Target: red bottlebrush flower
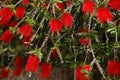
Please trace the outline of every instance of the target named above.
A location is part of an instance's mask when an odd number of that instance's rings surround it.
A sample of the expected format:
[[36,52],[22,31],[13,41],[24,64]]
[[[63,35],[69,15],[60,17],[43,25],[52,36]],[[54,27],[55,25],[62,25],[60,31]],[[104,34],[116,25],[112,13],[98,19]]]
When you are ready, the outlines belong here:
[[88,38],[84,38],[86,39],[80,39],[79,41],[81,45],[85,45],[84,44],[88,45],[90,43],[90,39]]
[[64,10],[64,4],[59,2],[57,3],[56,4],[57,8],[62,11]]
[[55,19],[51,19],[49,23],[51,31],[54,33],[58,32],[56,31],[61,31],[62,27],[61,23],[58,19],[54,18]]
[[22,57],[20,56],[19,55],[16,59],[15,63],[15,67],[16,67],[14,71],[14,76],[20,76],[20,75],[22,72],[23,68],[23,64],[24,62]]
[[108,21],[112,21],[113,20],[113,16],[111,12],[106,8],[104,7],[100,7],[102,8],[98,8],[96,15],[96,16],[100,22],[105,23]]
[[108,62],[108,75],[112,76],[116,75],[114,76],[120,76],[120,62],[113,60],[112,60]]
[[72,2],[71,0],[67,0],[66,3],[67,6],[71,6]]
[[76,72],[75,77],[76,75],[76,80],[90,80],[87,76],[86,78],[86,74],[89,74],[91,70],[91,69],[90,65],[85,65],[83,66],[79,66],[76,68]]
[[25,70],[28,71],[32,71],[34,74],[36,72],[39,66],[40,62],[40,61],[37,56],[33,55],[35,54],[30,54],[27,61]]
[[23,66],[24,61],[22,57],[20,56],[19,56],[16,58],[15,65],[17,67]]
[[14,71],[14,76],[20,76],[23,70],[23,69],[22,65],[21,67],[16,67]]
[[9,26],[11,27],[15,27],[17,24],[17,22],[16,21],[12,21],[12,23],[11,21]]
[[120,76],[120,62],[117,62],[116,67],[114,67],[115,69],[115,74],[114,72],[115,76]]
[[76,78],[75,80],[80,80],[80,77],[82,76],[80,76],[82,73],[81,74],[82,66],[77,66],[76,71],[75,77],[76,75],[75,79]]
[[22,0],[24,5],[28,5],[29,4],[29,0]]
[[6,43],[8,43],[13,39],[14,35],[15,34],[13,34],[8,30],[6,30],[2,35],[0,39],[1,40]]
[[1,76],[1,78],[7,78],[9,76],[10,70],[5,67],[2,69]]
[[34,64],[31,69],[31,70],[34,74],[37,70],[39,66],[40,62],[40,59],[39,61],[38,57],[35,56],[33,60],[34,60]]
[[111,9],[115,10],[119,10],[120,8],[120,0],[109,0],[108,5],[108,7],[109,5]]
[[31,35],[27,37],[23,37],[23,41],[22,39],[23,44],[28,45],[29,45],[33,36],[33,34],[31,34]]
[[58,57],[57,50],[56,49],[52,49],[52,50],[51,54],[52,58],[56,60]]
[[108,64],[108,74],[111,76],[113,76],[115,72],[115,69],[117,62],[112,60],[113,61],[109,61]]
[[27,71],[31,71],[31,67],[33,66],[33,60],[35,55],[34,54],[30,54],[27,60],[26,66],[25,70]]
[[50,78],[50,74],[52,66],[51,63],[43,63],[41,66],[41,73],[40,71],[41,78],[48,78],[46,79]]
[[21,6],[18,6],[16,9],[16,15],[15,13],[16,18],[22,19],[25,13],[25,8]]
[[79,41],[81,45],[84,45],[85,42],[84,39],[80,39]]
[[28,24],[27,23],[25,24],[20,27],[18,32],[19,34],[25,36],[23,37],[27,37],[31,35],[32,33],[32,27]]
[[83,40],[86,42],[84,43],[88,45],[90,43],[90,39],[89,38],[87,38]]
[[83,4],[82,11],[83,13],[87,13],[92,14],[94,11],[95,6],[94,2],[90,0],[86,0]]
[[63,26],[68,26],[66,27],[71,28],[73,19],[72,15],[69,13],[63,13],[61,21]]
[[14,13],[13,12],[10,8],[2,8],[0,11],[0,26],[4,26],[4,27],[8,26],[8,24],[10,20]]

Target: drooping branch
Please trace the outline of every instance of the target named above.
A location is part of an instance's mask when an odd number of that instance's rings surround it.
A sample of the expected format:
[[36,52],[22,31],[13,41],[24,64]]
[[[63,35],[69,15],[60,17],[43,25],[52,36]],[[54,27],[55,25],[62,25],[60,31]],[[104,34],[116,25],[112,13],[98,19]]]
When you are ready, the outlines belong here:
[[50,32],[50,31],[49,29],[47,36],[46,36],[44,41],[42,43],[41,48],[40,46],[39,51],[43,50],[42,49],[45,45],[49,38]]
[[[101,67],[96,58],[93,50],[91,40],[90,35],[91,35],[89,31],[90,44],[89,42],[90,49],[90,53],[92,53],[93,59],[92,64],[95,63],[99,71],[103,77],[105,79],[106,79],[105,75],[104,75],[102,67]],[[90,31],[91,29],[92,16],[91,14],[89,18],[88,30]]]

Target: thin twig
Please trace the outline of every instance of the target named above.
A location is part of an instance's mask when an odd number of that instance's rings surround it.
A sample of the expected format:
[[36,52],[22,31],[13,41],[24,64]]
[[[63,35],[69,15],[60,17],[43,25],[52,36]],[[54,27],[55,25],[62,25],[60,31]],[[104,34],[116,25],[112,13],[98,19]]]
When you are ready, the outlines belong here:
[[22,1],[23,0],[19,0],[15,5],[15,6],[19,5]]
[[0,55],[4,53],[10,49],[8,48],[3,49],[0,53]]
[[48,56],[47,54],[46,62],[49,62],[51,54],[51,50],[50,49]]
[[45,45],[48,40],[50,34],[50,30],[49,29],[48,34],[42,44],[40,48],[39,49],[40,52],[42,49]]

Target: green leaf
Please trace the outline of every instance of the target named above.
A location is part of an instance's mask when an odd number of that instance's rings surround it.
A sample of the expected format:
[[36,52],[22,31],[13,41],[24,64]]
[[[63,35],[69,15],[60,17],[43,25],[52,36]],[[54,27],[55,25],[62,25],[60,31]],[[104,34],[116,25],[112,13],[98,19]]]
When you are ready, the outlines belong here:
[[108,32],[115,31],[115,28],[111,28],[106,31]]
[[116,31],[112,31],[109,33],[114,34],[116,33]]
[[34,25],[36,24],[36,21],[32,19],[28,16],[26,18],[26,22],[33,26]]
[[60,0],[53,0],[54,3],[59,2],[63,2]]
[[43,58],[43,55],[41,51],[37,48],[35,48],[35,49],[28,52],[28,54],[33,54],[37,56],[40,60]]
[[38,58],[41,60],[43,58],[43,54],[40,50],[38,53]]

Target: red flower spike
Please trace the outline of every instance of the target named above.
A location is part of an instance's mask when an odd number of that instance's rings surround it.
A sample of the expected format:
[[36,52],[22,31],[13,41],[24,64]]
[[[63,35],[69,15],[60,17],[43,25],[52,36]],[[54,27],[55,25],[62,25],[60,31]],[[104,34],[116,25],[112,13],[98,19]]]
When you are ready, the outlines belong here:
[[7,78],[9,76],[10,70],[5,67],[2,69],[1,76],[1,78]]
[[86,42],[84,43],[88,45],[90,43],[90,39],[89,38],[87,38],[83,40]]
[[67,0],[66,3],[67,6],[71,6],[72,5],[72,1],[71,0]]
[[54,18],[55,19],[51,19],[49,23],[51,31],[54,33],[58,32],[56,31],[61,31],[62,27],[61,23],[58,19]]
[[83,44],[89,45],[90,41],[90,39],[88,38],[84,38],[86,39],[80,39],[79,41],[81,45],[85,45]]
[[87,73],[82,72],[82,70],[85,70],[89,72],[91,71],[91,69],[90,65],[85,65],[83,66],[78,66],[76,69],[76,75],[75,73],[76,79],[74,80],[90,80],[87,76],[86,78],[86,74],[89,74]]
[[20,76],[23,70],[23,69],[22,65],[21,67],[16,67],[14,71],[14,76]]
[[33,55],[35,54],[30,54],[27,61],[25,70],[28,71],[32,71],[34,74],[36,72],[40,63],[40,61],[37,56]]
[[79,80],[91,80],[85,76],[86,75],[81,75],[81,79]]
[[19,55],[16,59],[15,63],[15,67],[19,67],[23,66],[24,61],[22,57],[20,56]]
[[85,42],[84,39],[80,39],[79,41],[81,45],[84,45]]
[[95,6],[94,2],[90,0],[87,0],[83,3],[82,12],[86,14],[87,13],[92,14],[94,11]]
[[109,0],[108,4],[106,5],[110,6],[111,9],[115,10],[119,10],[120,8],[120,0]]
[[80,76],[82,73],[81,74],[82,66],[78,66],[76,69],[76,75],[75,73],[76,78],[75,76],[76,79],[74,80],[80,80],[80,77],[82,76]]
[[31,67],[33,66],[33,59],[35,55],[31,54],[30,54],[27,60],[26,66],[25,70],[27,71],[31,71]]
[[34,56],[33,62],[34,60],[33,64],[34,63],[31,68],[31,70],[34,74],[36,72],[39,66],[40,62],[40,61],[37,56]]
[[15,13],[16,18],[22,19],[25,13],[25,8],[21,6],[18,6],[16,9],[16,15]]
[[115,76],[120,76],[120,62],[117,62],[115,68],[114,66],[115,70],[115,74],[114,72]]
[[108,21],[112,21],[113,20],[113,16],[111,12],[106,8],[105,7],[101,7],[99,8],[98,9],[96,15],[96,16],[101,23],[106,23]]
[[52,66],[51,63],[43,63],[41,66],[41,73],[40,71],[41,78],[48,78],[46,79],[50,78],[50,74]]
[[117,62],[113,60],[112,60],[108,62],[108,75],[113,76],[114,75]]
[[63,13],[61,21],[63,26],[68,26],[66,27],[71,28],[73,19],[72,15],[69,13]]
[[113,76],[120,76],[120,62],[113,60],[112,60],[108,62],[108,75]]
[[22,39],[23,44],[28,45],[30,45],[31,39],[33,36],[33,32],[31,35],[27,37],[23,37],[23,41]]
[[32,33],[32,26],[30,26],[30,25],[26,23],[27,24],[25,24],[20,27],[18,32],[19,34],[25,36],[23,37],[27,37],[31,35]]
[[64,10],[64,4],[59,2],[57,3],[56,4],[57,8],[62,11]]
[[29,0],[22,0],[24,5],[28,5],[29,4]]
[[2,8],[0,11],[0,19],[1,17],[0,22],[0,26],[4,26],[4,27],[8,26],[8,24],[11,18],[14,14],[12,10],[9,8]]
[[12,23],[11,21],[9,26],[11,27],[15,27],[17,24],[17,22],[16,21],[12,21]]
[[56,60],[58,57],[57,50],[56,49],[52,49],[52,50],[51,54],[52,58]]
[[1,40],[5,43],[9,43],[13,38],[14,36],[14,34],[13,34],[8,30],[6,30],[2,35],[0,39]]

